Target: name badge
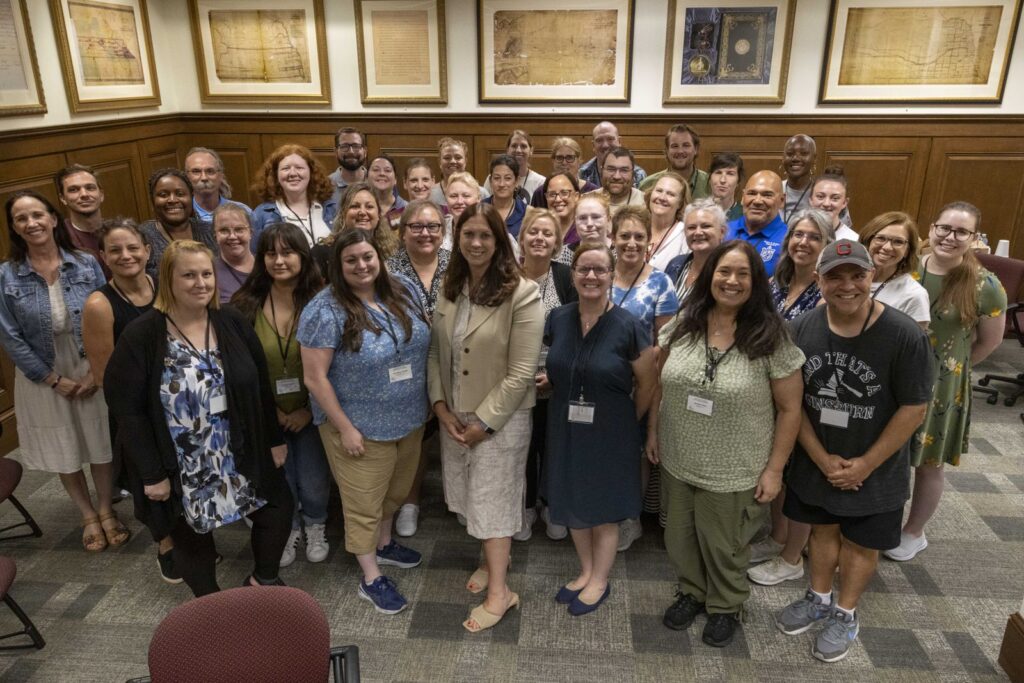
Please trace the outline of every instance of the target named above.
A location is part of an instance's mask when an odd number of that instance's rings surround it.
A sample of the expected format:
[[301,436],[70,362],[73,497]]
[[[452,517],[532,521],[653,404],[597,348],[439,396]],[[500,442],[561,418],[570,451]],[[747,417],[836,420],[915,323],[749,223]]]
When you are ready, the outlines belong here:
[[219,414],[225,412],[227,409],[227,401],[225,393],[217,393],[215,394],[211,394],[210,399],[210,410],[212,414]]
[[569,406],[568,420],[573,423],[588,424],[592,424],[594,420],[595,404],[579,401],[570,401]]
[[713,400],[694,395],[689,395],[687,399],[687,410],[707,416],[711,416],[713,412]]
[[301,384],[299,378],[281,378],[276,381],[276,395],[283,395],[297,393],[301,390]]
[[848,428],[849,413],[844,411],[837,410],[825,407],[821,407],[820,418],[822,424],[844,429]]
[[389,378],[391,383],[394,383],[413,379],[413,373],[411,364],[404,364],[389,368]]

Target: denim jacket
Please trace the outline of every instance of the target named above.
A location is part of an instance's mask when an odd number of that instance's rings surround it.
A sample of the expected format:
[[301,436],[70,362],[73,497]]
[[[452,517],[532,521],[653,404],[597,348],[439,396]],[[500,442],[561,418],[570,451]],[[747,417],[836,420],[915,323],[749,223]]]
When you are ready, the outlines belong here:
[[[260,233],[268,224],[285,221],[277,207],[276,202],[270,201],[259,204],[253,209],[251,217],[252,234],[251,249],[255,253]],[[323,220],[329,229],[333,229],[333,222],[338,210],[338,203],[332,198],[321,203]]]
[[[55,354],[50,303],[47,283],[31,266],[26,259],[19,262],[7,261],[0,265],[0,285],[3,295],[0,299],[0,343],[18,368],[33,382],[42,382],[53,369]],[[83,252],[68,252],[60,250],[62,262],[59,271],[59,280],[64,300],[73,324],[73,330],[80,357],[85,356],[82,340],[82,313],[86,298],[106,281],[98,262],[90,255]]]

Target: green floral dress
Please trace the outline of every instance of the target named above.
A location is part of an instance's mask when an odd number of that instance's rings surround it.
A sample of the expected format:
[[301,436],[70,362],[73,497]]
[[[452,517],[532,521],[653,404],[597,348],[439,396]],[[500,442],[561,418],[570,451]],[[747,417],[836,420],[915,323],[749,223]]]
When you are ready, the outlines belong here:
[[[929,330],[936,373],[933,397],[923,424],[916,434],[912,452],[912,465],[959,465],[961,454],[968,451],[971,401],[971,369],[970,356],[975,328],[962,326],[958,309],[954,306],[939,308],[939,302],[945,277],[929,273],[922,277],[923,269],[911,275],[927,290],[931,306],[931,321]],[[982,268],[979,272],[976,290],[977,313],[979,318],[997,317],[1005,312],[1007,304],[1006,292],[994,274]]]

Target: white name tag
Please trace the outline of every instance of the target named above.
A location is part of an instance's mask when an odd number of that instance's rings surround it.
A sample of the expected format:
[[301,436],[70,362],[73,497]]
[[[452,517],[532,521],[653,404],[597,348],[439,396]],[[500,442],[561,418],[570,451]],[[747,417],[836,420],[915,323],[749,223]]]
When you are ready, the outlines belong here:
[[276,381],[276,395],[283,395],[297,393],[301,390],[300,380],[297,378],[281,378]]
[[849,413],[825,407],[821,407],[820,419],[822,424],[844,429],[848,428]]
[[219,414],[227,410],[227,403],[226,394],[221,393],[210,396],[210,410],[212,414]]
[[700,414],[708,416],[711,416],[713,412],[713,400],[693,395],[689,395],[687,399],[687,410]]
[[413,379],[413,373],[411,364],[404,364],[389,368],[389,378],[391,383],[394,383]]
[[568,418],[571,423],[592,424],[594,420],[595,404],[577,401],[570,401],[569,408]]

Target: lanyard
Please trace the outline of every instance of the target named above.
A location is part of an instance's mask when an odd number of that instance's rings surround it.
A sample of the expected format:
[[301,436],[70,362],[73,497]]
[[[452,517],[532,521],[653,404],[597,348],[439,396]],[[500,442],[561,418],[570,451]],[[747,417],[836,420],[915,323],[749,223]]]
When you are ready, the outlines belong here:
[[[860,331],[856,337],[852,338],[854,340],[858,340],[865,332],[874,310],[874,300],[869,298],[869,312],[865,319]],[[827,339],[827,346],[830,355],[834,356],[834,352],[832,344],[832,340],[833,336],[838,336],[833,333],[829,324],[829,329]],[[826,323],[828,326],[828,321],[827,312],[826,313]]]
[[[921,285],[927,290],[926,284],[928,275],[927,265],[927,261],[923,261],[921,265],[922,270],[921,273]],[[930,311],[933,319],[935,319],[938,314],[936,308],[941,299],[941,290],[939,297],[934,301],[930,301]]]
[[644,265],[642,265],[640,269],[637,273],[624,295],[620,298],[619,302],[612,302],[616,305],[622,306],[634,288],[640,276],[644,270]]
[[[584,389],[586,373],[586,369],[594,349],[599,343],[607,326],[602,326],[598,333],[598,325],[606,312],[615,306],[610,300],[606,305],[604,312],[595,322],[591,331],[592,335],[583,336],[581,331],[581,343],[574,356],[570,371],[570,378],[574,377],[579,373],[579,388],[580,386],[579,400],[582,404],[584,400]],[[588,348],[587,343],[588,336],[593,336],[593,342]],[[586,350],[586,354],[584,358],[584,350]]]
[[[814,179],[812,178],[810,183],[803,191],[798,199],[794,205],[794,210],[797,210],[807,193],[811,188],[814,184]],[[784,220],[788,221],[788,215],[785,200],[783,203],[783,209],[782,211]]]
[[873,302],[882,291],[898,274],[894,272],[895,273],[881,283],[876,290],[872,293],[870,297]]
[[270,302],[271,314],[275,337],[284,368],[286,368],[291,343],[295,329],[294,320],[294,314],[288,322],[288,332],[284,346],[282,347],[276,316],[276,311],[272,293],[268,293],[268,298]]
[[308,210],[307,219],[309,222],[309,228],[307,231],[305,222],[289,205],[286,200],[282,200],[283,203],[295,219],[299,221],[299,228],[309,237],[311,245],[316,243],[311,215],[312,207]]
[[[401,359],[400,345],[394,327],[390,314],[383,306],[380,312],[383,317],[386,324],[386,330],[382,325],[381,329],[388,334],[394,344],[396,356]],[[366,305],[367,311],[374,322],[380,325],[380,321],[376,315],[377,311]]]
[[213,363],[210,348],[210,330],[211,324],[209,314],[207,314],[204,341],[205,350],[202,352],[198,349],[189,338],[169,315],[165,313],[164,315],[173,327],[190,348],[194,351],[197,357],[206,362],[207,367],[211,373],[215,375],[219,374]]
[[706,386],[710,383],[714,382],[717,376],[717,368],[724,360],[736,345],[735,340],[725,351],[720,354],[709,345],[707,331],[706,329],[704,335],[705,357],[705,362],[704,377],[701,382],[702,386]]

